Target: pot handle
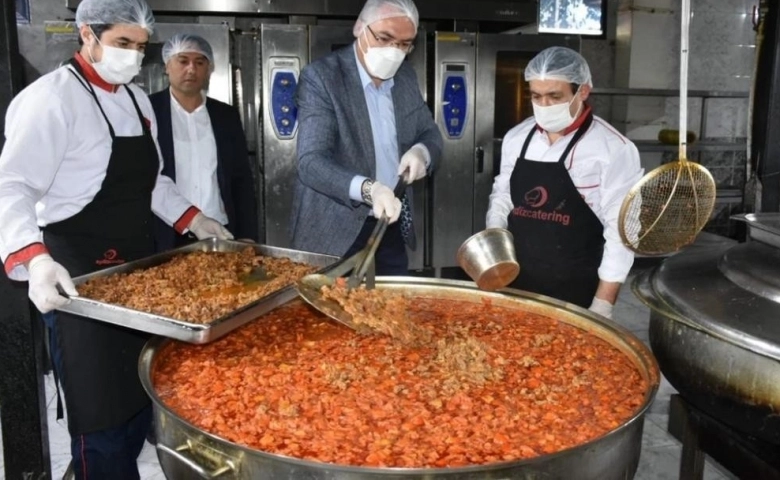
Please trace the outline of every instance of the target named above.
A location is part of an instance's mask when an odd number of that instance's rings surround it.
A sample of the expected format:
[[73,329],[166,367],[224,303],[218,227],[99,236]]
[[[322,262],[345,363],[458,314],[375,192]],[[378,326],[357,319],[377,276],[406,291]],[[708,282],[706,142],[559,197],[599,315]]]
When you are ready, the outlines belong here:
[[[237,465],[233,460],[227,459],[220,459],[221,466],[218,466],[210,471],[205,468],[196,460],[198,456],[199,452],[195,444],[192,440],[188,439],[186,443],[174,449],[158,442],[156,446],[157,450],[171,456],[178,461],[184,464],[203,478],[208,479],[214,479],[228,473],[235,473],[237,470]],[[186,451],[190,453],[190,456],[185,455]]]

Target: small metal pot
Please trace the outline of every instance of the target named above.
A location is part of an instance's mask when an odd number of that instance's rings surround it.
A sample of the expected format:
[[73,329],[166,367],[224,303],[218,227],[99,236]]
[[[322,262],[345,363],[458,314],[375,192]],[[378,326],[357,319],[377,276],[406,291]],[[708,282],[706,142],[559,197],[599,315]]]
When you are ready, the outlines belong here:
[[490,291],[505,287],[511,283],[519,274],[520,268],[516,258],[512,233],[502,228],[489,228],[470,237],[462,244],[457,253],[457,260],[459,264],[480,289]]

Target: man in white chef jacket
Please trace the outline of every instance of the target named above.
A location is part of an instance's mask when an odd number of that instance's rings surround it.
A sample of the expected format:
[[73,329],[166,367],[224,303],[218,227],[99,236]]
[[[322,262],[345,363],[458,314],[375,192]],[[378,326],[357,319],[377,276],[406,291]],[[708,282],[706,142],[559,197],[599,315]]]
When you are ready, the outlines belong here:
[[[232,238],[232,234],[181,197],[170,179],[160,174],[161,164],[155,138],[157,126],[150,102],[141,89],[129,83],[138,73],[155,19],[143,0],[83,0],[76,11],[81,47],[69,63],[33,82],[13,100],[7,111],[4,149],[0,155],[0,257],[10,279],[29,282],[29,298],[43,314],[68,304],[68,296],[78,295],[71,278],[154,253],[152,225],[154,213],[181,232],[190,231],[198,237]],[[55,372],[65,396],[75,478],[138,479],[137,459],[151,420],[151,405],[137,377],[137,359],[148,334],[60,312],[44,316],[50,335],[50,347]]]
[[486,218],[487,227],[502,227],[512,231],[520,269],[519,277],[509,286],[546,295],[573,303],[610,318],[620,288],[633,264],[633,253],[622,244],[617,228],[619,211],[625,195],[643,174],[636,146],[602,119],[594,115],[586,101],[592,89],[591,74],[586,60],[577,52],[563,47],[551,47],[539,53],[527,66],[524,73],[530,87],[534,116],[522,122],[507,133],[503,141],[500,172],[495,179]]

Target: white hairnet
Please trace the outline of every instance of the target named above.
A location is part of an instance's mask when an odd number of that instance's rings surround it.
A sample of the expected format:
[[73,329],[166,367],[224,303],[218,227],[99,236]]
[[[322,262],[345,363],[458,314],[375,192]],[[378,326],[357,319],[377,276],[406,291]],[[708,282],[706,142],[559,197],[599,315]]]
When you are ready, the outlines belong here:
[[592,87],[592,80],[590,70],[586,60],[577,52],[569,48],[556,46],[545,49],[535,56],[526,66],[524,75],[526,81],[537,80],[557,80],[580,85],[586,84]]
[[196,53],[204,56],[208,61],[213,69],[214,61],[213,51],[207,40],[197,35],[189,34],[177,34],[167,40],[162,48],[162,58],[164,63],[167,63],[170,58],[181,53]]
[[390,18],[407,17],[411,20],[416,29],[419,24],[419,16],[417,8],[412,0],[367,0],[354,26],[353,31],[354,37],[359,37],[367,25]]
[[82,0],[77,9],[76,14],[76,21],[78,28],[84,25],[101,24],[123,24],[136,25],[145,29],[151,34],[154,26],[154,17],[152,11],[144,0]]

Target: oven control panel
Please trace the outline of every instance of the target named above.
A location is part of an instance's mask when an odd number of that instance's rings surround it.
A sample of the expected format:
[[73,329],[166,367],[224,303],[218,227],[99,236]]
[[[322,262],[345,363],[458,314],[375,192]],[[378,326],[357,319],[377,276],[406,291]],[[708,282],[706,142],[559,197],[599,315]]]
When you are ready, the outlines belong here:
[[444,127],[448,138],[455,139],[462,138],[466,121],[466,116],[468,105],[468,85],[466,81],[466,66],[462,64],[444,64],[442,79],[443,83],[442,88],[442,102],[441,104]]
[[292,139],[297,131],[297,109],[294,102],[294,98],[300,71],[300,62],[298,58],[292,57],[274,57],[269,59],[270,77],[270,110],[271,120],[276,136],[280,139]]

